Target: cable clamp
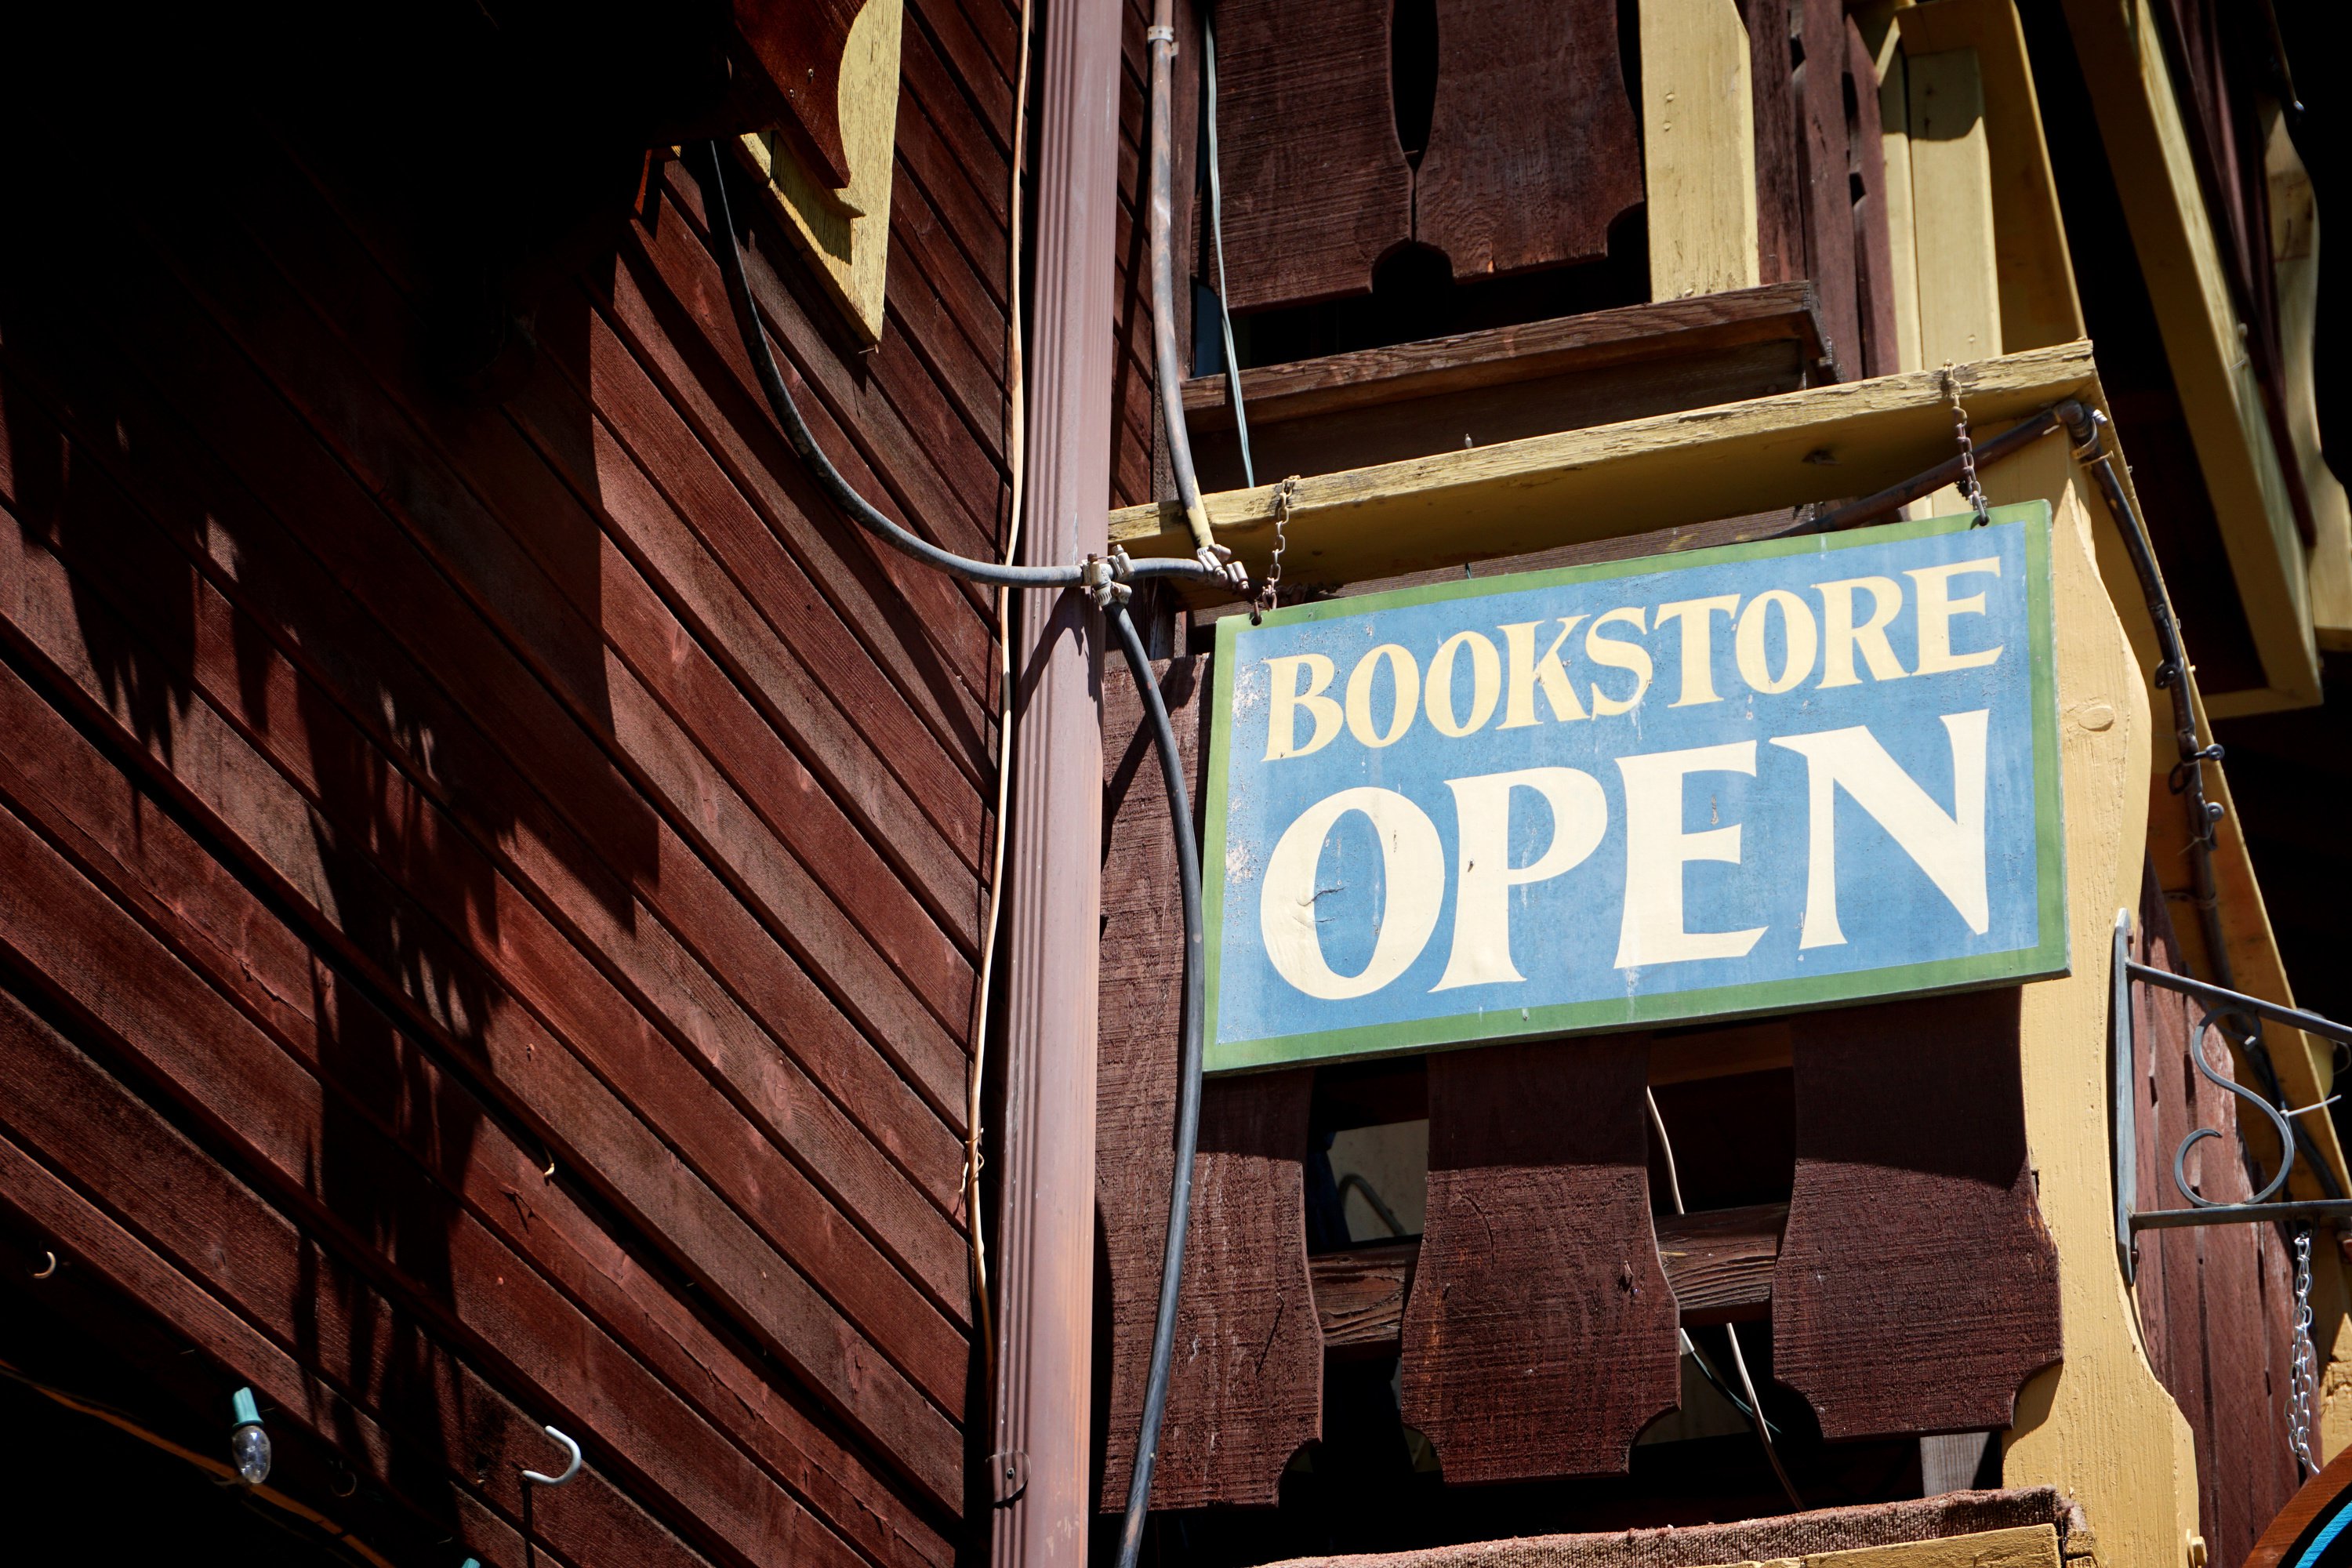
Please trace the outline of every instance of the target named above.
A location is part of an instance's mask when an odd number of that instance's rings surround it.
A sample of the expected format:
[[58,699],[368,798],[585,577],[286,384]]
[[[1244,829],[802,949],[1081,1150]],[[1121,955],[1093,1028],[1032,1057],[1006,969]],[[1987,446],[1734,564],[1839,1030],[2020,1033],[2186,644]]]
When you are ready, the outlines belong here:
[[1154,26],[1147,29],[1147,43],[1167,43],[1172,56],[1178,48],[1173,26]]
[[1129,584],[1118,579],[1131,569],[1131,563],[1122,550],[1107,558],[1089,553],[1080,567],[1080,585],[1099,608],[1107,610],[1117,605],[1125,605],[1131,597],[1132,590]]
[[2076,462],[2087,464],[2100,460],[2105,457],[2103,433],[2108,422],[2105,415],[2095,408],[2084,409],[2082,424],[2087,433],[2072,445],[2071,455]]

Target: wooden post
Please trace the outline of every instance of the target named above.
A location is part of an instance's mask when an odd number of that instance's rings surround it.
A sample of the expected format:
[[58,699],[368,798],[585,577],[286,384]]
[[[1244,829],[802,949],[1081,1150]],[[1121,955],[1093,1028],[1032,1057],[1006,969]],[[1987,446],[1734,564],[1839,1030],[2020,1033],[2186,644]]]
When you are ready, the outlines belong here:
[[1664,300],[1756,286],[1759,280],[1756,158],[1748,36],[1734,0],[1669,0],[1641,7],[1640,39],[1652,300]]
[[2180,1568],[2198,1519],[2196,1467],[2189,1428],[2147,1360],[2115,1253],[2105,1041],[2110,935],[2116,910],[2137,902],[2144,858],[2152,727],[2146,684],[2095,562],[2116,545],[2112,520],[2090,511],[2063,444],[2048,439],[1985,471],[1983,483],[1992,504],[2046,498],[2054,509],[2052,556],[2068,875],[2066,911],[2075,967],[2070,976],[2024,987],[2019,1037],[2028,1151],[2036,1171],[2038,1205],[2057,1248],[2065,1359],[2025,1385],[2005,1445],[2002,1478],[2009,1487],[2053,1486],[2075,1498],[2098,1531],[2098,1559],[2107,1568]]
[[1909,56],[1906,62],[1921,368],[1934,370],[1947,361],[1960,364],[1993,357],[2002,353],[1990,167],[1977,55],[1972,47]]
[[[1002,1351],[991,1482],[997,1505],[992,1556],[1003,1568],[1083,1568],[1091,1509],[1087,1481],[1090,1381],[1101,774],[1099,620],[1078,595],[1027,595],[1014,665],[1019,767],[1012,801],[1001,1262]],[[1104,549],[1109,489],[1113,298],[1121,10],[1112,0],[1075,0],[1050,7],[1045,23],[1029,503],[1024,560],[1059,564]]]

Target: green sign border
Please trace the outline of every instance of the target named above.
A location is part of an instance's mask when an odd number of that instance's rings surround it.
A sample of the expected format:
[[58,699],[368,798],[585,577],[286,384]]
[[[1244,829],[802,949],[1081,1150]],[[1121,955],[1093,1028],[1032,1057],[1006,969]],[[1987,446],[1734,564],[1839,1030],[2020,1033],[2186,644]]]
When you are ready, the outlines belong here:
[[[2040,938],[2036,947],[1839,974],[1796,976],[1744,985],[1518,1009],[1360,1026],[1224,1045],[1214,1038],[1221,987],[1226,817],[1234,644],[1244,620],[1231,615],[1217,625],[1203,860],[1206,931],[1206,1071],[1227,1073],[1398,1055],[1530,1037],[1621,1030],[1643,1026],[1752,1016],[1884,998],[1981,988],[2064,975],[2071,973],[2054,667],[2054,622],[2050,556],[2052,509],[2045,500],[1991,509],[1992,521],[2025,521]],[[1966,513],[1821,535],[1778,539],[1538,572],[1461,581],[1297,605],[1268,614],[1269,624],[1293,624],[1349,617],[1376,610],[1637,575],[1669,568],[1794,556],[1965,531],[1975,520]]]

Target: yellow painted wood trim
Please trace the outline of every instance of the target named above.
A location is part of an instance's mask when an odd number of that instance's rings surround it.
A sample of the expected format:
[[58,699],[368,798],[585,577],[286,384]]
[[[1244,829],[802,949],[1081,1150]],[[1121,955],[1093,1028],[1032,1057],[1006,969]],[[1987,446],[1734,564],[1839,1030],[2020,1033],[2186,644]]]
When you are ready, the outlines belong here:
[[1757,286],[1760,280],[1748,35],[1734,0],[1644,0],[1639,21],[1652,300],[1664,300]]
[[745,135],[739,143],[746,163],[765,180],[768,198],[865,342],[878,342],[883,330],[904,0],[867,0],[849,30],[840,76],[838,118],[851,176],[849,184],[835,191],[818,184],[773,131]]
[[2004,353],[2070,342],[2085,334],[2067,242],[2020,18],[2011,0],[1932,0],[1897,12],[1901,47],[1908,53],[1933,53],[1964,47],[1975,49],[1987,129],[1986,148],[1993,211]]
[[1918,289],[1915,195],[1911,166],[1907,70],[1901,47],[1901,12],[1896,12],[1874,56],[1878,68],[1883,161],[1898,369],[1906,372],[1928,368],[1922,353]]
[[1995,504],[2046,498],[2053,506],[2053,570],[2073,974],[2023,987],[2021,1054],[2029,1155],[2036,1171],[2038,1204],[2058,1253],[2064,1361],[2027,1383],[2003,1450],[2004,1484],[2053,1486],[2078,1501],[2096,1535],[2102,1568],[2184,1568],[2198,1514],[2195,1454],[2188,1423],[2152,1370],[2140,1338],[2137,1313],[2115,1258],[2106,1048],[2110,934],[2117,910],[2136,904],[2141,884],[2153,728],[2143,675],[2102,576],[2096,534],[2113,534],[2113,523],[2093,504],[2063,442],[2042,442],[1985,470],[1983,484]]
[[[1293,585],[1349,582],[1813,501],[1867,494],[1941,462],[1954,453],[1949,410],[1938,372],[1924,372],[1849,383],[1299,479],[1289,524],[1283,573]],[[2096,392],[2090,345],[2080,342],[1961,367],[1966,402],[1980,437],[2056,401]],[[1221,541],[1234,548],[1254,576],[1263,570],[1274,542],[1274,484],[1203,498]],[[1110,541],[1138,556],[1191,555],[1191,536],[1173,503],[1151,503],[1111,513]]]
[[1906,63],[1916,289],[1922,369],[1999,356],[2003,340],[1987,127],[1976,50],[1964,47],[1932,52],[1908,51]]
[[2323,649],[2352,649],[2352,502],[2322,453],[2315,402],[2315,321],[2318,300],[2319,216],[2309,176],[2287,133],[2283,115],[2273,108],[2266,156],[2273,260],[2277,286],[2283,356],[2281,394],[2293,451],[2312,505],[2316,539],[2309,553],[2312,609],[2316,637]]
[[2287,499],[2282,458],[2272,441],[2190,156],[2178,103],[2146,0],[2063,0],[2064,10],[2137,257],[2155,308],[2168,358],[2270,690],[2241,700],[2241,710],[2315,704],[2321,696],[2305,552]]

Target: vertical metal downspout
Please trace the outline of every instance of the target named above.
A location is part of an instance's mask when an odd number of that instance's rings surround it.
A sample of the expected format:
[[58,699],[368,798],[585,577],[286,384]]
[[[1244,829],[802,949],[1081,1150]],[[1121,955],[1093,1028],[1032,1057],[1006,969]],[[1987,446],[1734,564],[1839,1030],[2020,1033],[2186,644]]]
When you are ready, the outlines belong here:
[[[1080,593],[1025,592],[1011,700],[1020,757],[1011,806],[1000,1270],[1002,1352],[996,1405],[992,1556],[996,1568],[1084,1568],[1092,1509],[1087,1492],[1101,800],[1100,622]],[[1106,550],[1110,468],[1120,10],[1118,0],[1059,0],[1044,7],[1035,247],[1025,563],[1060,566]]]

